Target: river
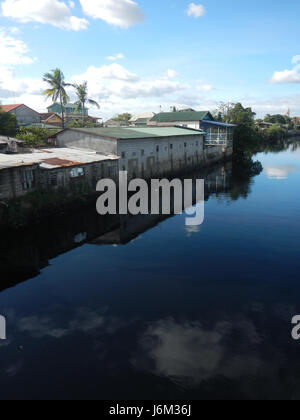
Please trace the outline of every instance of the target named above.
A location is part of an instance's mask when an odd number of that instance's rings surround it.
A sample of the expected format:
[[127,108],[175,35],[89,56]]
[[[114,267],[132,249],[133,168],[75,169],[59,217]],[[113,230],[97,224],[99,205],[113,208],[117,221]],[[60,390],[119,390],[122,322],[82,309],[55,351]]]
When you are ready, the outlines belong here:
[[221,399],[300,399],[300,341],[294,341],[291,336],[293,315],[300,314],[300,193],[300,142],[294,141],[271,151],[257,154],[253,159],[261,162],[263,170],[251,177],[231,169],[230,165],[215,169],[206,179],[205,223],[198,227],[185,227],[185,214],[169,218],[140,217],[117,220],[97,216],[94,208],[56,221],[19,235],[15,234],[0,239],[1,273],[0,313],[7,319],[7,340],[0,342],[0,399],[7,399]]

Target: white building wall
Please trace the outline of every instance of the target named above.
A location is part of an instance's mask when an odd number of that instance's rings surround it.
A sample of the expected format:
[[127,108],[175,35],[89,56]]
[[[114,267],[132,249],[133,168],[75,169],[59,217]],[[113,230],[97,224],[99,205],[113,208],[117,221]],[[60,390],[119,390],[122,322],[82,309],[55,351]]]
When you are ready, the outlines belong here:
[[203,164],[204,156],[203,146],[204,136],[199,133],[199,135],[191,136],[172,137],[134,140],[118,140],[118,156],[120,156],[119,169],[128,171],[129,175],[134,176],[143,176],[147,177],[155,174],[160,175],[166,174],[175,171],[182,171]]
[[199,121],[178,121],[176,122],[172,122],[168,123],[164,122],[151,122],[147,125],[152,126],[179,126],[188,128],[195,129],[199,130],[201,122]]
[[56,137],[56,147],[69,147],[80,148],[84,149],[93,150],[103,154],[112,154],[117,155],[117,140],[115,139],[97,136],[90,133],[75,131],[69,129],[60,133]]

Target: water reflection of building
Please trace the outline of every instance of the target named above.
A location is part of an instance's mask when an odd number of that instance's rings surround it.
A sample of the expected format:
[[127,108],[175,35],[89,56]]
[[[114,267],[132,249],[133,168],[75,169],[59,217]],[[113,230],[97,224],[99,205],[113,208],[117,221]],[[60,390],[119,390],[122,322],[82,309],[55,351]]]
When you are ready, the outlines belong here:
[[[126,244],[148,230],[154,227],[169,217],[164,215],[112,216],[99,216],[95,210],[95,205],[67,216],[56,216],[37,228],[10,235],[0,241],[0,254],[1,276],[0,289],[4,289],[31,278],[39,274],[40,270],[48,265],[48,261],[63,253],[67,252],[80,246],[87,242],[100,245],[109,244]],[[189,178],[205,179],[205,198],[207,201],[212,194],[223,194],[229,191],[231,187],[231,164],[215,167],[203,173],[193,173]]]
[[[146,231],[154,227],[166,219],[167,219],[173,216],[159,215],[152,215],[143,215],[131,216],[133,215],[120,216],[118,228],[105,234],[92,241],[93,244],[103,245],[108,244],[126,244],[133,240]],[[206,173],[195,173],[191,174],[190,178],[204,179],[205,188],[204,195],[205,200],[207,201],[211,195],[222,193],[226,193],[230,190],[231,180],[231,170],[232,166],[229,162],[226,166],[219,166],[210,170]],[[196,193],[194,189],[193,194],[193,205],[197,204],[196,199]],[[171,208],[173,208],[173,198],[171,198]]]

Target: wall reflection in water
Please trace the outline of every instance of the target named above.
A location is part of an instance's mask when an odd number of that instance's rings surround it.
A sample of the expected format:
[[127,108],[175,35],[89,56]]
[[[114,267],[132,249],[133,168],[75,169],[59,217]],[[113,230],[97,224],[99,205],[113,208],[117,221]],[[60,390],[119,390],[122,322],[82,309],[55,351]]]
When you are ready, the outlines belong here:
[[[0,291],[20,282],[31,278],[39,274],[40,270],[48,265],[49,260],[86,243],[103,245],[112,244],[125,244],[135,239],[141,234],[169,217],[165,216],[140,215],[136,216],[99,216],[94,206],[67,216],[59,215],[55,218],[40,226],[31,228],[21,232],[16,232],[5,236],[0,239],[0,263],[3,276],[0,282]],[[217,196],[225,200],[231,199],[230,192],[232,188],[232,163],[227,163],[199,173],[191,173],[185,178],[192,178],[205,179],[205,200],[209,200],[211,196]],[[199,227],[186,229],[188,234],[199,231]],[[244,188],[248,189],[249,177],[242,182]]]

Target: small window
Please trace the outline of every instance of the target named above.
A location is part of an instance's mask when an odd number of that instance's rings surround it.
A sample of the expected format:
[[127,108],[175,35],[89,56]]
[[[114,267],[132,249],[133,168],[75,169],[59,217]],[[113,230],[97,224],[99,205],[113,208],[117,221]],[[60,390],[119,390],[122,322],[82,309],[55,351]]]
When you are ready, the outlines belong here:
[[186,148],[187,147],[187,143],[184,143],[184,147]]
[[144,156],[145,155],[145,151],[143,150],[141,150],[141,156]]
[[125,159],[126,157],[126,153],[124,152],[123,151],[121,155],[122,159]]
[[196,146],[200,145],[199,144],[198,140],[197,142],[196,140]]
[[70,172],[70,176],[71,178],[75,178],[79,177],[84,176],[84,172],[83,168],[72,168]]
[[172,151],[173,147],[173,144],[170,144],[170,148]]
[[156,151],[158,154],[159,150],[159,146],[156,147]]
[[22,186],[24,191],[28,190],[34,187],[35,187],[35,174],[33,170],[26,170],[21,174],[21,178]]

